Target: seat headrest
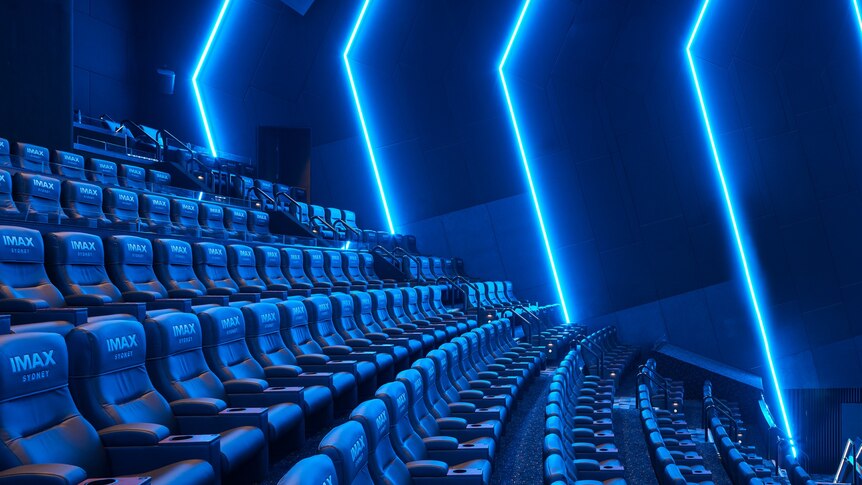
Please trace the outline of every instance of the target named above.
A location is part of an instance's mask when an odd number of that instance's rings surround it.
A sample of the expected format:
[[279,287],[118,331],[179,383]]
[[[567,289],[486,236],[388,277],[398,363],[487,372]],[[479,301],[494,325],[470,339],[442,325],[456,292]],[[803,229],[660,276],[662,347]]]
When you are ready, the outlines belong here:
[[204,264],[214,266],[227,267],[227,257],[225,248],[221,245],[214,243],[195,243],[193,247],[194,253],[194,261],[199,264]]
[[359,257],[357,253],[352,251],[346,251],[342,253],[342,258],[347,261],[350,266],[357,266],[359,263]]
[[200,348],[202,344],[200,322],[195,314],[174,312],[148,318],[145,323],[147,359],[155,359]]
[[143,202],[143,207],[147,212],[163,214],[169,214],[169,200],[165,197],[148,194],[142,196]]
[[241,209],[230,207],[226,207],[226,215],[235,223],[241,224],[245,224],[247,220],[247,211]]
[[228,260],[231,265],[242,266],[256,266],[256,259],[255,261],[254,253],[250,247],[243,245],[234,244],[227,247],[228,253]]
[[398,381],[403,383],[409,395],[416,399],[421,399],[424,392],[424,387],[421,374],[415,368],[412,368],[401,371],[396,376]]
[[44,259],[44,248],[41,236],[38,231],[15,226],[0,226],[0,261],[7,262],[36,262],[41,263]]
[[272,247],[266,246],[259,246],[254,248],[254,250],[257,262],[266,267],[280,267],[281,263],[281,259],[278,250]]
[[305,306],[302,302],[295,300],[290,300],[277,304],[283,324],[283,327],[290,328],[302,326],[306,326],[308,323],[308,314]]
[[383,401],[386,406],[390,418],[390,422],[397,423],[401,420],[406,418],[408,411],[408,397],[406,388],[402,382],[394,381],[380,386],[376,392],[375,396]]
[[339,485],[338,477],[335,466],[331,459],[327,455],[319,454],[301,460],[294,465],[279,481],[279,485],[319,484],[326,485]]
[[283,262],[295,265],[301,265],[302,258],[302,254],[301,250],[294,248],[282,248],[281,250],[284,256]]
[[341,253],[337,251],[326,251],[325,253],[326,257],[328,257],[333,265],[338,265],[336,266],[340,267],[341,261]]
[[242,311],[238,308],[228,306],[208,309],[198,314],[198,316],[203,333],[203,338],[202,342],[205,347],[213,346],[244,339],[245,337],[245,324]]
[[69,352],[76,357],[70,361],[69,371],[70,377],[91,377],[142,365],[146,358],[146,345],[144,328],[139,322],[124,320],[117,320],[84,324],[74,328],[66,337]]
[[45,239],[47,250],[50,255],[50,263],[57,265],[73,264],[94,265],[104,265],[104,252],[102,240],[97,236],[90,234],[74,232],[49,233]]
[[49,159],[49,151],[47,148],[27,143],[17,142],[17,155],[25,159],[37,162],[48,163]]
[[273,184],[271,181],[260,179],[254,180],[254,186],[262,190],[267,193],[272,193]]
[[353,299],[350,295],[342,293],[336,293],[331,296],[330,299],[333,306],[333,310],[334,314],[339,316],[346,315],[352,315],[353,311]]
[[201,211],[205,214],[206,219],[211,220],[223,220],[224,214],[224,210],[220,205],[212,204],[202,203],[200,207],[201,207]]
[[305,254],[307,255],[311,265],[315,266],[318,265],[322,265],[323,261],[323,257],[321,251],[315,250],[304,250]]
[[64,196],[67,200],[81,202],[81,203],[102,206],[102,191],[100,187],[92,184],[68,180],[63,182],[63,189]]
[[269,216],[267,213],[259,211],[248,211],[251,215],[254,226],[264,226],[268,225],[269,221]]
[[4,138],[0,138],[0,156],[5,155],[10,155],[10,148],[8,140]]
[[124,164],[122,167],[123,172],[126,179],[131,181],[138,182],[144,182],[145,178],[146,170],[143,168],[131,165]]
[[332,305],[328,297],[323,295],[314,295],[303,300],[307,308],[309,321],[315,321],[313,322],[330,320],[332,317]]
[[60,195],[61,184],[59,180],[45,176],[33,174],[18,173],[15,177],[21,183],[16,183],[14,188],[16,193],[21,194],[26,194],[53,200],[58,200]]
[[165,172],[151,169],[148,173],[151,183],[159,185],[170,185],[171,181],[171,175]]
[[193,261],[192,256],[192,249],[190,244],[182,240],[166,239],[157,239],[155,243],[154,254],[155,262],[162,264],[170,264],[191,266]]
[[63,166],[75,169],[84,169],[85,161],[83,156],[76,154],[58,150],[54,150],[55,158],[56,163],[63,165]]
[[350,414],[350,419],[357,422],[361,425],[372,450],[376,448],[381,440],[388,439],[389,429],[389,414],[383,401],[379,399],[371,399],[363,402],[356,407]]
[[279,310],[276,305],[271,303],[262,302],[243,306],[241,309],[246,325],[246,336],[259,336],[280,332],[280,319]]
[[117,209],[137,211],[138,207],[138,194],[134,192],[117,188],[107,189],[109,199]]
[[117,164],[113,162],[101,159],[91,158],[90,160],[89,169],[102,175],[109,176],[117,176]]
[[10,194],[12,191],[11,174],[4,170],[0,170],[0,193],[6,194]]
[[368,293],[364,292],[352,292],[351,294],[355,300],[358,306],[360,313],[367,313],[371,311],[372,304],[371,297]]
[[107,242],[107,249],[106,253],[110,262],[121,264],[151,265],[153,260],[153,254],[151,241],[147,239],[134,236],[111,236]]
[[68,382],[68,358],[66,346],[62,335],[51,333],[20,333],[0,336],[0,402],[43,391],[66,386]]
[[321,441],[318,449],[332,460],[339,472],[339,476],[351,482],[361,469],[367,465],[369,449],[367,439],[361,425],[354,421],[348,421],[331,430]]
[[188,218],[197,218],[198,214],[198,204],[192,201],[177,199],[173,199],[171,202],[172,209],[176,211],[181,217]]

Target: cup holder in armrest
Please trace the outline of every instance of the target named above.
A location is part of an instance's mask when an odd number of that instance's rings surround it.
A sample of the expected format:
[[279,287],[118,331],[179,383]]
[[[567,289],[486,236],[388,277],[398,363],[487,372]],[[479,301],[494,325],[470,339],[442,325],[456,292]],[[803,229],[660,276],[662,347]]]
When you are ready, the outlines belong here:
[[223,411],[225,412],[233,413],[238,412],[242,412],[247,410],[247,408],[228,408]]
[[449,476],[482,475],[483,473],[482,469],[478,468],[459,468],[454,470],[450,469],[447,474]]
[[159,442],[160,445],[184,444],[193,445],[199,445],[203,443],[210,443],[220,438],[219,434],[197,434],[193,435],[172,435],[167,437]]
[[139,477],[129,477],[107,478],[96,478],[85,480],[78,485],[147,485],[151,484],[151,477],[145,476]]

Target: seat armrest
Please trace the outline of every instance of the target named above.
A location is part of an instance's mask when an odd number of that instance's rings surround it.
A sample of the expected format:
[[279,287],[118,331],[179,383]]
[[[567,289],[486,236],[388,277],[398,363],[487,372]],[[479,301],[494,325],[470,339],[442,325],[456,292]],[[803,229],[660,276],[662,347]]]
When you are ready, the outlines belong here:
[[466,420],[462,418],[448,417],[443,418],[437,418],[436,421],[440,430],[464,429],[468,424]]
[[478,377],[482,380],[493,380],[499,378],[499,375],[495,372],[487,371],[477,372]]
[[458,448],[458,441],[454,438],[446,436],[430,436],[432,437],[421,438],[427,450],[454,450]]
[[206,296],[197,296],[191,298],[192,305],[210,305],[227,306],[229,301],[229,297],[223,296],[208,295]]
[[291,377],[296,377],[303,373],[301,367],[293,365],[277,365],[275,366],[269,366],[264,368],[265,376],[268,378]]
[[146,305],[142,303],[111,302],[113,303],[107,303],[102,306],[88,307],[88,315],[97,316],[116,314],[127,314],[131,315],[139,321],[143,321],[146,317]]
[[56,321],[63,321],[68,322],[75,326],[83,325],[87,320],[88,313],[86,308],[67,307],[65,308],[45,308],[39,309],[33,312],[24,312],[20,313],[12,312],[9,313],[12,325]]
[[0,300],[0,311],[5,312],[34,312],[40,309],[45,309],[49,307],[48,303],[44,300],[32,299],[11,298]]
[[261,298],[273,298],[281,300],[287,300],[288,296],[288,291],[270,290],[264,290],[261,294]]
[[420,478],[446,477],[448,470],[448,465],[444,462],[436,460],[420,460],[406,463],[408,471],[411,477]]
[[147,305],[148,310],[155,310],[174,309],[184,313],[191,313],[191,299],[177,299],[169,298],[167,299],[161,299],[148,302]]
[[468,400],[480,400],[484,397],[484,393],[480,391],[476,390],[464,390],[464,391],[458,391],[459,399]]
[[311,290],[309,289],[297,288],[292,288],[288,290],[287,291],[288,296],[299,296],[306,297],[310,296],[311,292]]
[[111,301],[109,296],[97,294],[81,294],[77,295],[64,296],[64,300],[68,306],[81,306],[86,307],[101,306]]
[[463,402],[457,402],[453,403],[449,403],[448,407],[451,413],[456,414],[471,413],[475,412],[476,408],[475,404]]
[[246,379],[236,379],[225,381],[223,383],[225,390],[228,394],[238,394],[259,393],[263,392],[268,386],[265,380],[245,378]]
[[168,290],[168,296],[171,298],[194,298],[200,296],[200,293],[196,290],[184,288],[174,289]]
[[213,416],[218,414],[222,411],[227,408],[227,404],[222,400],[210,398],[189,398],[174,401],[170,403],[172,413],[176,416]]
[[574,462],[578,471],[596,471],[600,470],[600,465],[597,460],[589,459],[575,459]]
[[382,331],[387,334],[390,335],[401,335],[405,333],[403,329],[399,328],[383,328]]
[[297,355],[296,358],[297,362],[300,366],[311,365],[323,365],[330,361],[329,357],[323,354],[306,354],[302,355]]
[[386,340],[390,337],[384,333],[370,332],[372,333],[365,334],[366,339],[370,341],[371,342],[381,342]]
[[263,292],[265,290],[261,287],[255,286],[239,286],[239,291],[243,293],[252,293],[259,294]]
[[218,296],[227,296],[229,297],[235,294],[235,291],[229,288],[217,287],[207,288],[207,295]]
[[235,302],[236,301],[244,301],[254,303],[259,303],[261,298],[260,294],[254,293],[237,293],[229,295],[229,301]]
[[411,323],[403,323],[401,324],[397,324],[397,328],[399,328],[405,330],[417,330],[418,328],[415,324]]
[[163,439],[170,435],[169,429],[162,425],[147,423],[128,423],[111,426],[98,431],[98,434],[104,446],[109,447],[138,446],[155,446]]
[[368,347],[372,344],[371,340],[362,338],[351,338],[345,340],[345,344],[351,347]]
[[473,388],[481,389],[486,388],[490,388],[492,385],[490,381],[485,379],[481,379],[479,380],[472,380],[468,381],[468,384]]
[[123,300],[127,302],[144,302],[146,303],[155,301],[155,296],[153,293],[141,291],[130,291],[128,292],[124,292],[122,295]]
[[341,356],[350,354],[353,350],[351,348],[345,345],[336,345],[332,346],[327,346],[322,349],[324,353],[328,356]]
[[61,464],[49,463],[47,464],[38,464],[22,465],[0,471],[0,485],[72,485],[80,483],[87,479],[86,471],[76,466]]

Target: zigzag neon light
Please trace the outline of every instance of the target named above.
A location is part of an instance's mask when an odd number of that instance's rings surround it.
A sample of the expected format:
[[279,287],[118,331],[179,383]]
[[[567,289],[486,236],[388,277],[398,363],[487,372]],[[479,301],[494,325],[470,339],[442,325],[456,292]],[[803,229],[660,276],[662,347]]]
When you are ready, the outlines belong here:
[[218,31],[231,0],[225,0],[219,12],[218,16],[209,36],[192,77],[192,83],[208,143],[213,157],[217,159],[217,153],[210,127],[205,110],[197,80],[200,74],[201,70],[208,55],[214,39]]
[[516,116],[513,104],[504,73],[504,68],[512,47],[518,34],[525,15],[532,1],[526,0],[522,8],[514,29],[510,37],[498,69],[505,97],[511,118],[516,139],[535,209],[552,273],[566,322],[570,321],[568,310],[558,274],[536,191]]
[[705,0],[686,46],[686,52],[708,137],[715,165],[720,181],[740,260],[743,268],[751,304],[757,320],[774,387],[793,456],[797,457],[797,451],[782,394],[781,388],[774,364],[769,342],[767,330],[762,316],[740,232],[734,210],[727,182],[725,178],[710,121],[703,93],[698,79],[697,72],[691,49],[709,4],[711,0]]
[[358,93],[356,87],[348,56],[358,31],[363,20],[371,0],[365,0],[363,6],[357,19],[343,54],[343,57],[350,86],[353,96],[364,137],[377,184],[385,215],[389,227],[390,233],[395,234],[394,226],[387,201],[383,185],[373,149]]

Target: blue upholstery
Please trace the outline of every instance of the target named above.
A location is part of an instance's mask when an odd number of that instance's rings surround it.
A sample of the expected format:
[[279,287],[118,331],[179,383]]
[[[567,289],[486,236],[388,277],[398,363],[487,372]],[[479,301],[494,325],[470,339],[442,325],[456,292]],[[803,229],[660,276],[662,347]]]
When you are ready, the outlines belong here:
[[51,171],[55,174],[69,179],[86,180],[85,171],[85,160],[83,156],[76,154],[58,150],[55,150],[53,160],[51,164]]
[[66,180],[61,184],[61,196],[63,209],[70,223],[91,228],[104,227],[110,223],[103,212],[102,188],[89,183]]
[[113,162],[94,158],[89,158],[86,163],[87,175],[88,180],[99,183],[107,187],[114,187],[119,186],[117,165]]
[[118,174],[120,183],[123,187],[135,190],[146,190],[146,170],[143,168],[126,164],[120,164]]

